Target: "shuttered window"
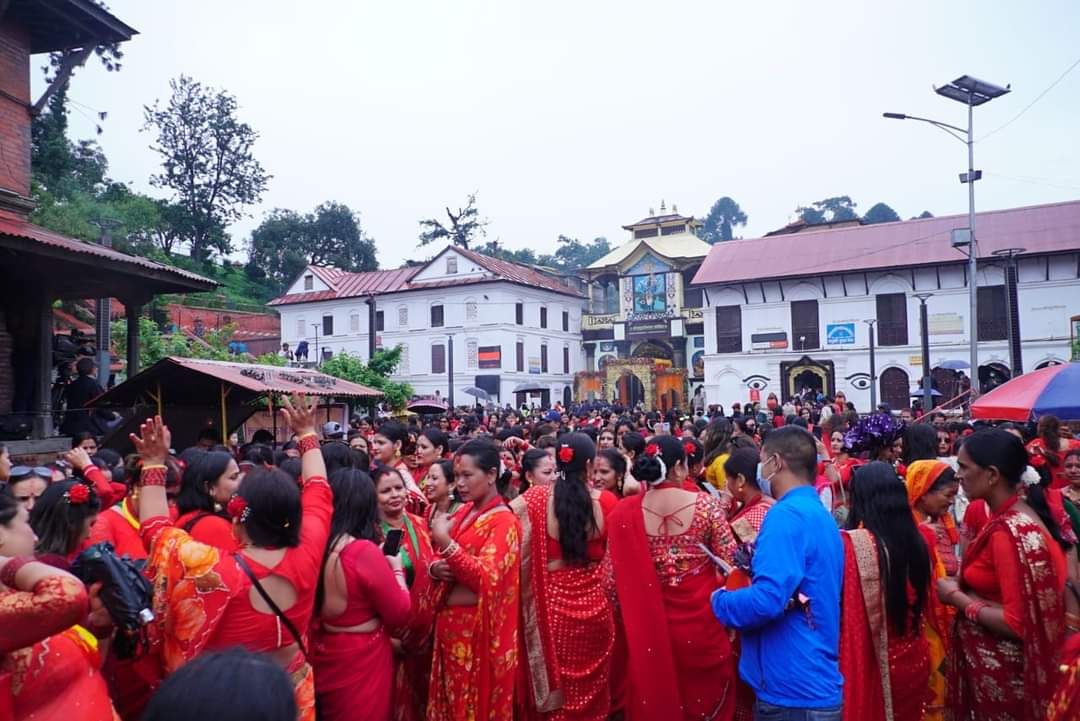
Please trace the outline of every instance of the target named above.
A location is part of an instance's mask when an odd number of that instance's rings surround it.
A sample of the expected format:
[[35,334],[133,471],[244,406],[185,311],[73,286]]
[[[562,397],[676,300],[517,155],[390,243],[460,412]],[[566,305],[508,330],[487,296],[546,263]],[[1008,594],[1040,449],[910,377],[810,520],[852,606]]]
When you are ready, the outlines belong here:
[[446,373],[446,351],[445,346],[440,344],[431,346],[431,372],[434,374]]
[[541,345],[540,349],[541,371],[543,373],[548,373],[548,347],[545,345]]
[[431,307],[431,327],[442,327],[444,324],[444,309],[442,305],[436,305]]
[[737,353],[742,351],[741,306],[733,305],[731,306],[721,306],[716,308],[716,319],[717,353]]
[[563,374],[569,374],[570,370],[570,351],[569,347],[564,346],[563,351]]
[[978,288],[977,302],[978,336],[978,341],[1004,340],[1007,338],[1008,315],[1007,310],[1005,286],[1003,285]]
[[819,349],[820,345],[819,331],[818,300],[807,300],[805,301],[791,301],[792,343],[795,350]]
[[525,368],[525,356],[524,343],[519,340],[516,344],[516,370],[519,372],[524,372]]
[[900,346],[908,344],[907,298],[904,293],[892,293],[876,295],[877,341],[880,346]]

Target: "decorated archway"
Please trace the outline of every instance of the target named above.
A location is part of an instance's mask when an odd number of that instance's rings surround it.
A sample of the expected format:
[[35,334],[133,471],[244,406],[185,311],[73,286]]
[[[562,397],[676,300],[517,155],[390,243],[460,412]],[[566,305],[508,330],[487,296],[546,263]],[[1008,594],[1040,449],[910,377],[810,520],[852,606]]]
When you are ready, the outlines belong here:
[[797,361],[785,361],[780,364],[781,377],[783,381],[782,390],[782,401],[785,402],[794,397],[803,393],[806,388],[810,388],[814,392],[829,396],[835,394],[835,374],[834,365],[831,360],[820,361],[812,359],[808,356],[804,356]]

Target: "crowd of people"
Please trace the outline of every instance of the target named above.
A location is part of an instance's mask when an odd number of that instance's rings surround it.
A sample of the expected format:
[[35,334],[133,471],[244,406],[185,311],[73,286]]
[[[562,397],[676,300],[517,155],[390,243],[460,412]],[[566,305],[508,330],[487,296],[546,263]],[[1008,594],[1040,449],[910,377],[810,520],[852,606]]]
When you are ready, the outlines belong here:
[[[963,422],[938,412],[916,419],[884,411],[861,416],[840,396],[681,414],[605,407],[452,411],[433,419],[357,418],[350,427],[318,422],[310,398],[285,399],[281,413],[291,435],[283,444],[263,431],[241,446],[206,428],[192,448],[176,449],[165,421],[150,417],[130,439],[134,452],[123,458],[84,432],[55,464],[27,467],[0,450],[0,719],[84,721],[192,719],[471,721],[475,719],[653,720],[1047,720],[1080,719],[1080,444],[1056,418],[1042,417],[1036,428]],[[108,543],[152,592],[138,628],[117,618],[117,588],[83,573],[86,556]]]

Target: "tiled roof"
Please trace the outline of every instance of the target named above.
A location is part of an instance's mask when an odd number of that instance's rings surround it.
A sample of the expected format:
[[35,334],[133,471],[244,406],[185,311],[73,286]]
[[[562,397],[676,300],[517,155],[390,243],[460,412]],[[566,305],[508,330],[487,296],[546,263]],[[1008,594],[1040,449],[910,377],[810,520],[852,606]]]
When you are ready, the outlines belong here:
[[504,281],[538,288],[576,297],[582,297],[577,291],[562,284],[559,280],[527,266],[495,258],[454,246],[454,251],[485,269],[490,275],[428,281],[412,280],[427,265],[421,265],[388,270],[358,273],[353,273],[322,266],[309,266],[313,273],[329,286],[331,290],[311,291],[280,296],[272,300],[268,305],[277,306],[415,290],[449,287]]
[[695,219],[691,216],[683,216],[677,213],[673,213],[656,216],[651,216],[643,219],[631,225],[623,226],[623,229],[630,230],[640,226],[653,225],[659,225],[676,221],[688,222]]
[[[951,230],[968,227],[968,218],[967,214],[847,227],[722,242],[715,244],[692,281],[694,285],[718,284],[754,280],[801,277],[843,272],[964,262],[965,255],[951,246]],[[1025,248],[1025,255],[1080,251],[1080,200],[977,213],[976,230],[979,258],[991,258],[994,251],[1010,248]]]
[[588,266],[588,270],[599,270],[619,265],[636,251],[640,245],[645,245],[658,255],[672,260],[679,259],[704,258],[709,252],[711,246],[694,235],[686,233],[672,235],[631,240],[618,247]]

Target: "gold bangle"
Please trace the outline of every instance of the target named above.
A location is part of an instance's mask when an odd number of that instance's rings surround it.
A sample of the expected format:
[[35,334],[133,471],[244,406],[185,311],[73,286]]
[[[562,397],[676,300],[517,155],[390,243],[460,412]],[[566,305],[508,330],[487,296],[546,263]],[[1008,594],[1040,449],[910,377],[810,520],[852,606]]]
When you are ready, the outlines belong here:
[[164,470],[168,470],[168,467],[164,464],[147,464],[140,467],[142,471],[158,469]]

